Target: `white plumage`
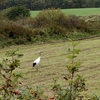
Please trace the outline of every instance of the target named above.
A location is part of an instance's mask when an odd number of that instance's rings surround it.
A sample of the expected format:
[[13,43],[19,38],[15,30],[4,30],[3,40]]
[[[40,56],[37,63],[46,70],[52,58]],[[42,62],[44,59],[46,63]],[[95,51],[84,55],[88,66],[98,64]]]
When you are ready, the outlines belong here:
[[[33,66],[34,67],[35,67],[38,72],[38,67],[40,62],[41,56],[40,58],[39,56],[35,61],[34,59]],[[38,53],[40,54],[40,57],[42,52]]]
[[33,62],[39,64],[40,62],[40,57],[39,57]]

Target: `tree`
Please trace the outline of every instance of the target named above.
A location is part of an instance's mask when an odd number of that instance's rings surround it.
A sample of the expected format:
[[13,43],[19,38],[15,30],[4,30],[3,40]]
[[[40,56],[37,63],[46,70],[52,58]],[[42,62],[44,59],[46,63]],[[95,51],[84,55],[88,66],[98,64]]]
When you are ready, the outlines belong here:
[[34,1],[32,4],[32,5],[31,9],[38,10],[40,10],[44,8],[44,2],[41,0],[36,0],[38,1]]
[[7,0],[0,0],[0,10],[4,8],[3,7],[5,4]]
[[[100,7],[100,0],[0,0],[0,8],[2,8],[2,9],[14,6],[19,6],[17,5],[23,6],[23,5],[27,7],[28,9],[35,10],[33,9],[37,10],[41,10],[47,8],[45,9],[49,8],[53,8],[51,7],[56,8],[66,8],[64,9],[69,8],[81,8],[85,7],[83,8],[87,7],[85,8],[92,7]],[[8,2],[5,2],[6,1]]]
[[6,4],[6,8],[14,6],[21,6],[26,4],[26,0],[8,0],[8,2]]
[[95,7],[100,7],[100,1],[98,0],[96,0],[95,5]]
[[17,7],[12,7],[11,10],[5,15],[9,18],[7,19],[13,20],[17,20],[17,19],[30,16],[30,14],[29,9],[28,9],[24,6],[15,6]]

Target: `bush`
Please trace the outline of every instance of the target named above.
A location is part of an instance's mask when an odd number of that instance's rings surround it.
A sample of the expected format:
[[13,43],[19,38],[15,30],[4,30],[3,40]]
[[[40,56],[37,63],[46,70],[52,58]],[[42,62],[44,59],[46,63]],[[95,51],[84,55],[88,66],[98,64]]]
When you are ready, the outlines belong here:
[[75,30],[80,31],[85,32],[87,28],[87,24],[84,19],[80,19],[80,17],[73,15],[68,15],[65,21],[66,21],[65,24],[66,22],[65,27],[70,30],[77,29]]
[[65,25],[64,27],[65,24],[64,23],[66,19],[66,17],[64,13],[59,9],[55,9],[51,8],[53,9],[49,9],[41,11],[36,17],[36,18],[30,20],[30,24],[32,24],[30,26],[34,28],[39,28],[40,31],[40,27],[42,31],[44,28],[44,32],[45,32],[47,36],[54,37],[56,38],[57,37],[65,36],[66,30]]
[[84,32],[84,30],[85,32],[87,28],[87,24],[84,19],[79,19],[81,18],[74,15],[70,15],[66,16],[60,9],[46,9],[48,10],[44,10],[39,13],[36,17],[33,23],[33,27],[47,27],[54,26],[55,29],[55,26],[60,27],[62,27],[64,29],[65,27],[66,31],[68,30],[71,31],[74,29],[80,30]]
[[[12,23],[8,21],[5,23],[6,22],[2,22],[2,26],[0,26],[0,42],[3,42],[1,43],[5,42],[6,45],[17,44],[24,44],[28,42],[32,42],[33,33],[32,30],[31,30],[28,28],[24,28],[23,26],[13,23]],[[9,40],[12,41],[10,44]]]
[[59,9],[55,9],[51,8],[53,9],[42,10],[36,17],[36,21],[37,25],[36,23],[37,27],[45,27],[53,24],[54,23],[57,25],[62,25],[63,23],[61,22],[64,22],[65,18],[66,18],[64,13]]
[[64,37],[67,30],[63,27],[55,24],[50,25],[52,26],[47,27],[47,29],[48,35],[52,37],[52,36],[61,37],[61,38]]
[[96,21],[89,20],[88,22],[87,20],[87,28],[89,33],[92,34],[95,32],[100,32],[100,22]]
[[32,37],[31,37],[33,42],[35,42],[42,41],[40,42],[45,41],[46,37],[47,37],[45,31],[41,29],[37,28],[32,30],[33,34]]
[[74,15],[70,15],[66,16],[60,9],[52,9],[54,8],[50,9],[42,10],[36,17],[36,18],[30,20],[29,23],[31,27],[36,28],[47,28],[47,29],[46,33],[47,32],[49,36],[54,36],[54,35],[58,36],[56,35],[60,36],[58,35],[66,36],[66,33],[71,32],[72,32],[76,29],[77,31],[86,32],[87,32],[87,27],[88,25],[83,18],[82,20],[81,18]]
[[10,9],[11,10],[7,12],[6,17],[11,20],[16,20],[20,18],[27,17],[31,16],[30,15],[30,11],[29,13],[30,10],[23,6],[15,6],[17,7],[13,7]]
[[[86,18],[73,15],[69,15],[67,16],[59,9],[49,9],[43,10],[34,18],[26,17],[24,16],[29,16],[29,10],[22,6],[16,6],[18,7],[14,7],[4,10],[2,13],[2,14],[0,22],[0,42],[2,42],[1,45],[6,44],[4,45],[19,44],[24,44],[27,42],[39,42],[37,41],[47,42],[51,40],[55,40],[62,39],[60,40],[67,39],[72,37],[75,39],[79,39],[88,38],[92,36],[100,36],[100,26],[99,15],[98,17],[96,16],[88,20],[86,20]],[[8,20],[3,17],[4,15],[8,16],[8,17],[13,20]],[[20,18],[25,17],[22,19]],[[15,20],[17,21],[12,21]],[[5,40],[6,38],[6,42]],[[5,19],[2,19],[3,18]],[[20,20],[17,20],[18,19]]]

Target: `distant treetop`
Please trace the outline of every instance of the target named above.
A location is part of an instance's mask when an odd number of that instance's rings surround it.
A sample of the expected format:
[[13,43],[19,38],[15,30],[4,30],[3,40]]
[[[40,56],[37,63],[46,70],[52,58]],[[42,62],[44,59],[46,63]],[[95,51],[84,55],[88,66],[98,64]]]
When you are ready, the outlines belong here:
[[3,9],[14,6],[23,6],[23,5],[27,7],[28,9],[35,10],[40,10],[50,8],[59,8],[63,9],[70,8],[87,8],[100,7],[100,0],[0,0],[0,9]]

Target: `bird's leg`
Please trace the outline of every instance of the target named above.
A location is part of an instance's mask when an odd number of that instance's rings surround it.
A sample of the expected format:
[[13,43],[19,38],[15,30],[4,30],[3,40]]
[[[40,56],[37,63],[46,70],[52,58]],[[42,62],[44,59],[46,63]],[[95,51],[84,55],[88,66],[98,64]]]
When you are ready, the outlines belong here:
[[38,71],[38,66],[36,66],[36,71]]

